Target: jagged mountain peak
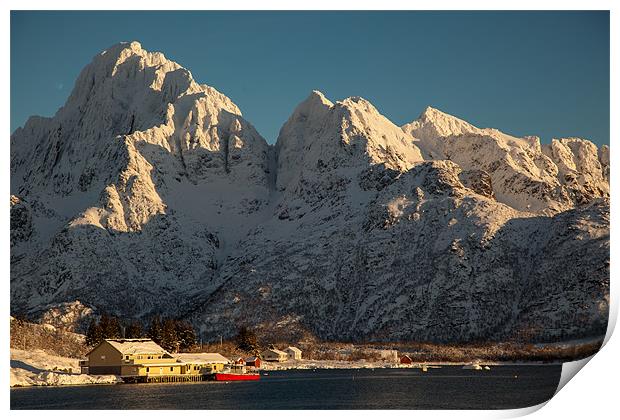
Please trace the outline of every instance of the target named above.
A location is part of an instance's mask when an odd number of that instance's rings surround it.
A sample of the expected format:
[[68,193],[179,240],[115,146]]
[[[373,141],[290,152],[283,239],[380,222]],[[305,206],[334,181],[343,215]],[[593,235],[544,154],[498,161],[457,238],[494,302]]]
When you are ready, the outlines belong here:
[[563,138],[553,138],[551,141],[552,144],[557,142],[565,146],[570,148],[575,151],[581,148],[594,149],[598,149],[596,145],[590,140],[578,137],[567,137]]
[[129,49],[135,51],[143,52],[141,43],[136,40],[131,41],[121,41],[114,44],[105,50],[99,53],[99,56],[103,56],[110,52],[113,56],[115,52],[118,54],[118,52],[125,49]]
[[430,105],[428,105],[419,116],[417,120],[430,121],[435,121],[441,119],[455,119],[461,121],[463,121],[453,116],[443,112],[440,110]]
[[318,102],[328,107],[332,107],[334,105],[333,104],[321,91],[317,90],[313,90],[309,95],[308,97],[303,103],[309,102],[310,103]]
[[598,196],[606,198],[609,194],[609,149],[605,145],[599,150],[597,146],[589,140],[572,137],[570,138],[552,139],[551,143],[542,146],[542,152],[552,160],[556,166],[558,179],[561,184],[578,192],[576,199],[580,205]]
[[343,106],[348,106],[352,107],[359,106],[364,107],[370,110],[378,112],[372,103],[366,99],[360,96],[351,96],[336,102]]
[[328,110],[332,108],[334,104],[330,101],[318,90],[313,90],[306,99],[299,104],[295,109],[289,120],[293,119],[300,121],[304,121],[308,119],[312,119],[318,116],[324,115]]
[[[233,166],[241,166],[241,155],[244,165],[250,163],[249,176],[259,179],[266,168],[266,141],[241,116],[241,111],[228,97],[210,86],[198,84],[187,69],[165,57],[162,53],[145,51],[139,42],[116,44],[97,55],[81,72],[66,103],[53,118],[30,119],[23,129],[18,129],[11,138],[13,185],[21,192],[45,188],[50,183],[67,195],[77,189],[87,190],[95,178],[104,183],[114,181],[120,167],[133,160],[135,150],[149,161],[163,153],[174,154],[180,161],[180,173],[195,180],[215,171],[230,173]],[[111,155],[119,158],[111,167],[104,157]],[[36,169],[28,173],[23,172],[25,168]],[[258,161],[253,165],[245,159]]]
[[120,42],[104,50],[93,58],[91,66],[96,67],[102,67],[109,71],[110,75],[114,76],[122,65],[127,62],[133,60],[134,63],[144,67],[163,67],[163,70],[167,72],[182,69],[187,78],[193,80],[190,71],[184,68],[179,64],[169,59],[161,52],[153,52],[143,49],[141,43],[137,41]]
[[[115,44],[98,55],[82,70],[66,103],[52,118],[34,118],[11,136],[11,191],[17,198],[12,200],[14,256],[19,259],[26,255],[20,267],[31,267],[32,282],[12,292],[18,301],[36,302],[52,288],[57,299],[74,301],[76,291],[87,285],[94,291],[84,298],[91,304],[119,307],[131,314],[151,310],[148,296],[159,295],[163,300],[173,288],[177,297],[187,298],[216,285],[214,277],[220,258],[226,258],[225,247],[233,246],[253,222],[252,216],[264,209],[271,189],[271,154],[268,144],[242,116],[239,108],[227,97],[210,86],[198,84],[189,71],[160,53],[145,51],[138,42]],[[109,292],[122,284],[131,300]],[[86,261],[89,255],[96,259],[99,269],[92,270]],[[75,248],[66,250],[65,243],[75,244]],[[28,309],[38,308],[35,302]]]
[[456,135],[476,133],[480,134],[486,131],[478,128],[471,124],[463,120],[439,110],[431,106],[427,106],[417,119],[410,123],[404,125],[403,129],[408,132],[423,132],[427,135],[432,135],[438,137],[444,137]]
[[281,129],[276,145],[278,160],[277,188],[285,188],[291,180],[298,179],[301,172],[308,173],[313,171],[340,170],[344,168],[358,167],[362,170],[370,165],[383,164],[390,169],[405,171],[423,159],[412,138],[379,112],[370,102],[360,97],[351,97],[333,103],[318,91],[313,91],[308,98],[299,105]]
[[[574,169],[581,165],[587,164],[602,165],[608,165],[604,157],[605,149],[609,150],[607,146],[602,146],[600,150],[594,143],[589,140],[576,137],[568,137],[564,138],[552,139],[550,144],[546,144],[542,149],[543,152],[552,158],[554,154],[564,160],[571,160],[575,166]],[[583,168],[589,170],[595,168]],[[600,172],[600,167],[597,171]]]
[[160,101],[164,103],[175,102],[180,97],[194,94],[211,98],[217,101],[219,105],[231,112],[241,114],[237,106],[228,98],[210,86],[198,84],[193,78],[190,71],[174,61],[167,59],[162,52],[150,52],[142,48],[140,42],[134,41],[116,44],[94,57],[91,63],[86,66],[79,76],[74,89],[67,103],[68,107],[74,103],[80,104],[91,96],[92,92],[102,92],[117,100],[122,98],[114,98],[114,94],[121,94],[123,90],[135,95],[135,90],[145,91],[153,96],[159,96]]
[[94,57],[93,61],[97,61],[104,62],[104,61],[111,62],[115,64],[121,64],[121,61],[132,55],[136,55],[146,57],[150,54],[153,56],[158,58],[162,61],[167,61],[162,53],[159,52],[155,53],[150,53],[142,48],[141,42],[133,40],[135,41],[121,41],[109,47],[102,51]]
[[304,122],[309,118],[324,118],[328,111],[333,111],[337,118],[351,120],[354,114],[363,119],[363,114],[367,114],[380,117],[387,120],[370,101],[360,96],[353,96],[334,102],[330,101],[323,93],[317,90],[313,90],[306,99],[299,104],[289,119],[290,122],[292,120]]
[[383,126],[383,123],[388,122],[390,126],[394,125],[391,121],[381,114],[377,108],[368,100],[359,96],[352,96],[336,102],[336,107],[342,110],[344,117],[356,123],[360,123],[365,125],[380,122]]
[[491,128],[480,129],[469,123],[428,106],[418,119],[401,127],[405,132],[413,136],[426,159],[451,159],[467,171],[481,171],[489,177],[495,198],[517,210],[553,213],[566,210],[580,203],[588,202],[594,198],[608,196],[608,167],[601,163],[606,160],[604,152],[600,154],[595,145],[589,141],[576,138],[554,140],[548,145],[541,146],[540,139],[534,136],[516,137]]

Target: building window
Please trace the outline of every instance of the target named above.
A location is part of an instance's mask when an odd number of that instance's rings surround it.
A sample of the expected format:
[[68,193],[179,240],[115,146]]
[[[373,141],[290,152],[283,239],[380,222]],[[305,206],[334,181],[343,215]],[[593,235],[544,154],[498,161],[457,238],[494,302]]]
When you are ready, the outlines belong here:
[[150,370],[150,369],[148,366],[146,369],[146,372],[149,372]]
[[127,360],[129,360],[129,355],[126,355],[125,358]]
[[173,371],[173,367],[170,367],[170,371],[172,372]]

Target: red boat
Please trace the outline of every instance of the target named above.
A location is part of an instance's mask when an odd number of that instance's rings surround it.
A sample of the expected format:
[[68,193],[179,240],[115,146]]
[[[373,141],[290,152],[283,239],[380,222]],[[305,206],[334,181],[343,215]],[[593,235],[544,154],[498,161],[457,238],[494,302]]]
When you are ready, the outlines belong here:
[[252,381],[261,379],[259,373],[227,373],[221,372],[223,373],[214,373],[214,380],[219,381]]
[[213,379],[216,381],[254,381],[260,379],[260,375],[258,371],[252,371],[248,372],[245,366],[241,365],[228,365],[226,369],[222,372],[217,372],[213,374]]

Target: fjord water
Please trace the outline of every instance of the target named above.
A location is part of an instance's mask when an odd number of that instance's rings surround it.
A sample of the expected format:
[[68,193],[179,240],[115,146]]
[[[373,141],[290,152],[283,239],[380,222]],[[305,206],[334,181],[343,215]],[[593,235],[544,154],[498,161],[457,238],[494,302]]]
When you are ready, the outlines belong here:
[[542,403],[553,396],[559,381],[562,367],[558,364],[535,366],[493,366],[487,371],[464,370],[459,366],[444,367],[423,372],[417,369],[294,370],[269,372],[257,382],[218,383],[213,382],[168,384],[106,385],[70,387],[39,387],[11,389],[11,409],[499,409],[522,408]]

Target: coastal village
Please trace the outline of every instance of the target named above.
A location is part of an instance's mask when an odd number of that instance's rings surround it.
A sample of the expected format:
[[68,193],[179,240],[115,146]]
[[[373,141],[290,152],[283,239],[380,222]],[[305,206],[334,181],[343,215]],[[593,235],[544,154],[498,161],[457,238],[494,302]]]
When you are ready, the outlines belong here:
[[422,344],[374,343],[359,344],[319,342],[305,339],[298,342],[278,341],[272,344],[265,340],[261,346],[254,341],[253,334],[246,332],[248,348],[239,341],[196,343],[188,347],[172,346],[164,342],[160,343],[143,335],[129,338],[104,338],[88,343],[87,336],[43,323],[37,324],[11,318],[11,353],[10,386],[15,387],[130,383],[159,383],[178,382],[258,380],[274,371],[286,370],[359,369],[407,368],[418,370],[422,373],[447,365],[460,365],[463,369],[492,370],[494,365],[506,363],[531,363],[554,362],[592,352],[600,343],[548,345],[531,348],[521,348],[510,345],[480,346],[442,346]]
[[[306,370],[397,367],[415,367],[410,357],[395,350],[371,349],[360,350],[349,346],[317,353],[317,345],[310,343],[280,343],[241,349],[238,343],[194,345],[189,348],[164,346],[149,337],[133,338],[102,338],[97,342],[85,345],[86,336],[56,328],[48,324],[35,324],[12,319],[11,372],[11,386],[74,385],[112,383],[159,383],[178,382],[256,380],[274,370],[302,369]],[[250,333],[250,343],[255,339]]]
[[247,358],[239,357],[228,358],[218,353],[169,353],[149,338],[137,339],[105,339],[88,353],[85,360],[80,361],[81,373],[89,375],[117,375],[125,382],[178,382],[212,380],[232,381],[237,380],[256,380],[260,378],[258,372],[262,360],[273,362],[284,362],[288,360],[302,360],[302,352],[298,347],[289,346],[283,351],[276,349],[268,349],[262,352],[260,356],[252,356]]
[[[217,353],[169,353],[149,338],[138,339],[105,339],[88,353],[85,359],[80,361],[81,373],[89,375],[117,375],[125,382],[131,383],[140,382],[179,382],[213,380],[225,381],[248,380],[258,380],[260,376],[259,371],[263,362],[282,364],[288,362],[302,362],[302,350],[292,345],[282,350],[274,348],[266,349],[256,356],[244,357],[237,356],[229,358]],[[407,355],[399,356],[396,350],[378,350],[378,355],[386,361],[403,365],[412,365],[412,359]],[[421,367],[425,372],[427,367]]]

